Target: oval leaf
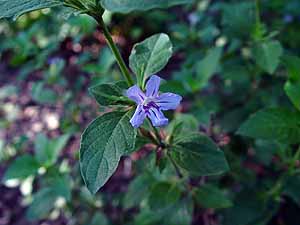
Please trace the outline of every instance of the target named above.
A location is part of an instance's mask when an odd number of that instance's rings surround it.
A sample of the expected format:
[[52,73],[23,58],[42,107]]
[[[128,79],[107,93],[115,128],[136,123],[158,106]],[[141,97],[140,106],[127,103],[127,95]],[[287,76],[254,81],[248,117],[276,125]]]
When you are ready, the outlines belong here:
[[19,157],[15,159],[12,163],[8,168],[4,176],[3,181],[6,181],[12,179],[24,179],[32,175],[35,175],[38,170],[40,166],[33,156],[26,154],[24,155]]
[[174,140],[174,145],[171,150],[171,156],[180,168],[188,172],[192,176],[199,176],[218,175],[224,172],[228,171],[229,168],[223,152],[217,147],[215,143],[206,136],[202,135],[199,133],[188,133]]
[[145,81],[149,76],[154,74],[158,72],[165,67],[172,55],[172,44],[167,34],[158,34],[154,35],[147,39],[142,42],[135,45],[132,51],[129,59],[130,67],[137,76],[139,83]]
[[181,4],[191,3],[194,1],[192,0],[141,0],[121,0],[123,1],[117,0],[102,0],[102,6],[106,9],[113,12],[128,13],[132,11],[144,11],[149,10],[155,8],[166,8]]
[[40,9],[52,7],[59,6],[63,4],[63,1],[57,0],[0,0],[0,19],[3,18],[8,17],[12,17],[16,19],[23,14],[32,11]]
[[216,209],[223,208],[227,208],[232,206],[232,204],[231,200],[227,198],[227,197],[221,190],[216,187],[212,185],[206,184],[195,190],[195,197],[198,204],[200,204],[201,207],[206,208],[212,208]]
[[137,132],[131,125],[129,121],[133,112],[111,112],[99,117],[91,123],[82,135],[80,151],[80,162],[81,172],[86,185],[91,192],[95,193],[103,186],[116,170],[121,156],[131,151],[134,147]]
[[104,106],[121,105],[125,103],[126,103],[126,99],[123,93],[125,89],[129,88],[128,87],[125,81],[120,81],[113,84],[102,84],[96,85],[90,88],[89,89],[90,94],[94,97],[99,104]]
[[296,112],[291,111],[287,109],[279,108],[271,108],[269,109],[265,109],[258,112],[252,115],[247,121],[242,124],[237,133],[241,135],[246,136],[253,138],[269,140],[276,140],[283,143],[300,143],[300,114]]
[[280,62],[280,57],[281,57],[283,53],[283,49],[279,41],[269,41],[267,42],[261,43],[256,46],[253,50],[253,53],[257,64],[266,72],[270,74],[273,74],[276,70]]

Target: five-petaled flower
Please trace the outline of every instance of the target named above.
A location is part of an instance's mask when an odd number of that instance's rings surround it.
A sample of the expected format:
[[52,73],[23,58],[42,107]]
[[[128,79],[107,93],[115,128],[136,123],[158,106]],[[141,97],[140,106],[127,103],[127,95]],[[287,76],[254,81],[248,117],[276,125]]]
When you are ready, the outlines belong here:
[[168,124],[168,120],[161,111],[168,110],[173,110],[177,108],[181,101],[182,97],[176,94],[170,93],[165,93],[159,94],[159,89],[161,78],[153,74],[149,79],[146,85],[146,93],[142,92],[142,90],[136,85],[129,88],[126,93],[127,97],[134,101],[137,105],[136,111],[130,121],[133,127],[137,128],[142,125],[143,121],[147,117],[151,120],[152,124],[157,127],[164,126]]

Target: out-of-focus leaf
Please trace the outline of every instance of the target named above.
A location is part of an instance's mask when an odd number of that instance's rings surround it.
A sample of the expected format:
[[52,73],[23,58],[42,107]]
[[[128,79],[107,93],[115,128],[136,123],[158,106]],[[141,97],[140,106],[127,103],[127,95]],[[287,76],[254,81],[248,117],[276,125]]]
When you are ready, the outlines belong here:
[[224,28],[228,34],[228,35],[242,37],[250,37],[249,33],[253,28],[255,25],[255,6],[253,2],[236,2],[238,3],[224,4],[223,8],[223,12],[222,21]]
[[145,199],[148,194],[149,194],[149,190],[151,186],[155,180],[150,174],[146,173],[135,178],[130,184],[127,191],[125,196],[124,203],[125,208],[129,208],[140,205],[143,199]]
[[202,88],[207,85],[207,84],[209,80],[217,71],[219,64],[220,59],[222,54],[222,48],[218,48],[218,47],[209,51],[206,57],[200,61],[197,65],[197,86],[198,88]]
[[253,50],[254,58],[256,62],[264,71],[270,73],[268,74],[273,74],[276,70],[280,62],[280,57],[281,57],[283,53],[283,49],[279,41],[267,41],[263,42],[256,45]]
[[48,217],[51,210],[54,208],[56,200],[59,198],[62,198],[69,202],[71,198],[70,176],[60,174],[55,170],[49,172],[46,176],[43,181],[43,188],[38,191],[33,197],[33,201],[30,205],[26,212],[26,215],[29,220],[35,220],[44,219]]
[[286,65],[288,72],[289,78],[287,82],[285,84],[284,89],[287,95],[291,101],[298,110],[300,110],[300,58],[295,56],[285,56],[283,59],[285,65]]
[[259,139],[272,140],[276,140],[283,143],[300,143],[300,113],[291,111],[287,109],[281,108],[270,108],[259,111],[251,116],[247,121],[242,124],[237,133],[241,135]]
[[32,92],[31,94],[33,99],[39,103],[44,104],[52,104],[56,103],[56,102],[58,98],[57,94],[52,90],[48,88],[45,88],[43,82],[37,82],[32,85]]
[[300,205],[300,194],[299,190],[300,186],[300,176],[292,176],[294,177],[289,177],[284,185],[283,193],[290,197],[291,197],[296,204]]
[[38,134],[35,140],[35,156],[38,161],[43,165],[47,167],[48,166],[53,165],[56,161],[60,153],[67,143],[69,139],[70,135],[63,135],[57,138],[53,139],[49,139],[43,134]]
[[57,195],[55,194],[51,188],[46,188],[42,189],[34,195],[34,199],[30,206],[29,207],[26,213],[27,218],[30,220],[36,220],[46,218],[50,212],[53,207],[55,202],[57,198]]
[[178,188],[178,184],[174,183],[163,182],[159,182],[159,183],[154,184],[152,188],[151,189],[148,201],[149,201],[150,208],[153,210],[160,210],[171,206],[179,200],[181,193],[180,189]]
[[109,225],[109,222],[106,216],[104,216],[106,215],[100,212],[97,212],[93,217],[90,224],[88,225]]
[[232,204],[231,200],[227,198],[221,190],[216,187],[212,185],[207,184],[200,187],[195,190],[195,195],[198,205],[199,203],[201,207],[208,208],[212,208],[216,209],[223,208],[228,208],[232,206]]
[[26,154],[15,159],[12,163],[7,169],[3,179],[5,181],[12,179],[24,179],[32,175],[36,174],[36,173],[40,166],[33,156],[29,155]]

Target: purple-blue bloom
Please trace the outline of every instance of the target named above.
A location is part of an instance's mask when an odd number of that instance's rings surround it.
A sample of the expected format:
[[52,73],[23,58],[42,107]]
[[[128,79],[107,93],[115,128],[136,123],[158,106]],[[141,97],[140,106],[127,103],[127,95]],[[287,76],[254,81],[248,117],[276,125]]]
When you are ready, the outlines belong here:
[[159,89],[161,78],[153,74],[149,79],[146,85],[146,93],[142,92],[142,90],[136,85],[129,88],[126,93],[127,97],[134,101],[137,105],[136,111],[130,121],[133,127],[137,128],[142,125],[143,121],[147,117],[151,120],[152,124],[157,127],[164,126],[168,124],[168,120],[161,111],[168,110],[175,110],[181,102],[182,97],[176,94],[170,93],[165,93],[159,94]]

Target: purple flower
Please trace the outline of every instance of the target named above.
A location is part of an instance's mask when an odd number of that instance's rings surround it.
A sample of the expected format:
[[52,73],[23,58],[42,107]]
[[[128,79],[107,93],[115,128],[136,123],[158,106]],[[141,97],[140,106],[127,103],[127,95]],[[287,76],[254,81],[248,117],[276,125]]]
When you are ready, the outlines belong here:
[[173,110],[177,108],[181,101],[182,97],[176,94],[170,93],[165,93],[159,94],[159,89],[161,78],[153,74],[148,81],[146,85],[146,93],[142,92],[140,88],[136,85],[129,88],[126,93],[127,97],[134,101],[137,105],[136,111],[130,121],[133,127],[137,128],[142,125],[143,121],[147,117],[151,120],[152,124],[157,127],[164,126],[168,124],[168,120],[161,111],[168,110]]

